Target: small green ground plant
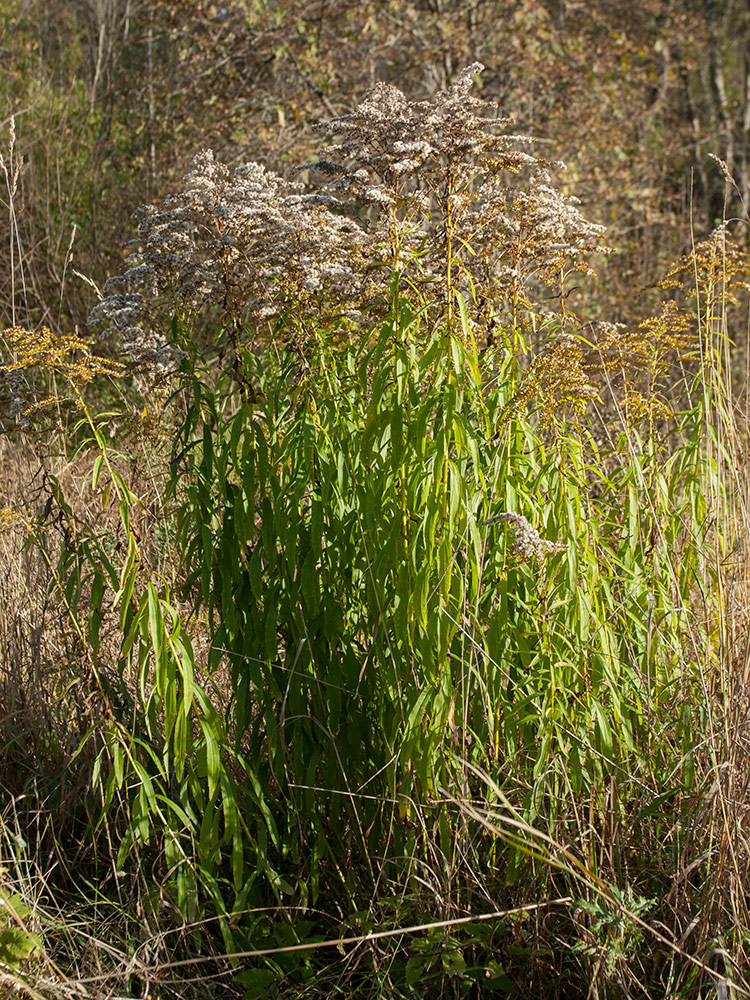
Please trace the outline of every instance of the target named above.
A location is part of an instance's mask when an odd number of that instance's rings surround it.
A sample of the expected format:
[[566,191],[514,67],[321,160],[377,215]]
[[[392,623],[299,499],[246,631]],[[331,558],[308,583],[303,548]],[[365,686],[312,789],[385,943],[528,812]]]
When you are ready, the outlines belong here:
[[[208,962],[239,996],[450,996],[695,995],[710,982],[742,984],[745,925],[722,912],[744,848],[724,806],[732,685],[725,670],[727,560],[737,544],[725,487],[734,432],[723,376],[723,309],[746,279],[748,263],[722,227],[666,276],[672,295],[659,315],[631,328],[579,320],[569,298],[604,237],[550,181],[551,165],[472,94],[475,65],[431,101],[410,104],[395,88],[379,85],[351,115],[327,124],[324,157],[302,169],[323,179],[313,194],[250,164],[231,175],[206,152],[198,156],[180,192],[144,213],[125,272],[111,280],[92,320],[109,322],[134,366],[173,387],[176,429],[159,509],[148,509],[124,473],[106,427],[85,405],[81,382],[104,366],[83,343],[8,331],[7,385],[36,364],[66,380],[79,413],[80,455],[91,455],[90,491],[115,516],[106,530],[80,522],[54,476],[52,498],[65,530],[53,549],[43,523],[29,519],[30,544],[41,551],[78,643],[82,678],[96,696],[91,722],[65,766],[84,769],[77,835],[95,849],[86,876],[114,895],[127,883],[145,923],[145,939],[133,945],[128,974],[146,988]],[[12,412],[25,418],[39,408],[37,398]]]

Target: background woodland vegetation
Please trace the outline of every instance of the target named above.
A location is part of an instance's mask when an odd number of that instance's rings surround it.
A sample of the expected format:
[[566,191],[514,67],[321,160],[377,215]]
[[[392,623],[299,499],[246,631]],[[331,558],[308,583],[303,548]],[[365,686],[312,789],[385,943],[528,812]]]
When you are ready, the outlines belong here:
[[[197,150],[208,145],[229,165],[254,158],[282,172],[309,159],[315,147],[311,126],[343,112],[378,80],[393,83],[412,98],[436,91],[473,60],[487,66],[482,85],[521,132],[545,140],[554,157],[569,165],[565,184],[582,199],[589,217],[608,226],[609,242],[622,252],[607,267],[606,319],[614,321],[633,317],[634,289],[649,286],[660,268],[689,248],[691,219],[697,236],[705,235],[724,217],[747,217],[739,196],[709,153],[721,158],[743,192],[750,180],[750,90],[747,45],[750,15],[742,0],[715,2],[558,3],[439,0],[432,2],[241,2],[225,4],[160,0],[74,0],[4,4],[2,30],[4,108],[17,118],[17,153],[25,165],[16,201],[25,283],[24,309],[53,327],[59,315],[82,329],[90,307],[90,291],[64,273],[74,225],[73,262],[91,279],[109,273],[131,228],[130,217],[136,206],[171,191]],[[2,298],[7,322],[21,276],[6,268]]]

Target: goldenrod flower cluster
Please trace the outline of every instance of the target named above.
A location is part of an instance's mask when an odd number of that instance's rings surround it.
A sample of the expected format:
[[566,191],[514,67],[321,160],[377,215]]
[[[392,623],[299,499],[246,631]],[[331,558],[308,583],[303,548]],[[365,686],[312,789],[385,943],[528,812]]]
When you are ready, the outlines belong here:
[[454,293],[459,291],[475,313],[491,314],[506,301],[529,295],[528,282],[562,283],[569,269],[588,270],[587,255],[604,250],[604,228],[586,221],[574,202],[554,187],[549,174],[554,164],[529,152],[533,139],[507,132],[512,120],[498,117],[496,105],[473,96],[472,88],[483,67],[477,62],[461,72],[449,88],[424,101],[411,102],[395,87],[379,82],[353,112],[318,126],[329,142],[321,159],[296,168],[322,180],[318,190],[307,192],[254,162],[230,172],[208,149],[197,155],[178,192],[140,211],[137,238],[131,242],[124,272],[107,281],[104,300],[91,312],[90,322],[119,335],[123,351],[133,361],[163,372],[178,363],[180,352],[164,335],[175,313],[186,323],[214,321],[235,347],[269,320],[303,334],[305,322],[340,322],[343,330],[365,310],[374,315],[388,307],[392,275],[398,274],[403,295],[415,289],[421,304],[437,303],[436,315],[452,315]]
[[0,365],[0,433],[28,427],[31,415],[62,400],[54,393],[50,393],[38,380],[43,374],[60,376],[71,385],[77,387],[89,382],[97,375],[119,376],[124,372],[124,366],[120,362],[94,355],[88,342],[75,336],[58,336],[45,327],[33,332],[19,326],[2,331],[2,337],[7,353],[15,359]]
[[540,565],[546,557],[560,553],[565,550],[565,544],[558,542],[551,542],[541,538],[539,533],[524,516],[514,512],[504,512],[487,519],[483,524],[506,523],[509,527],[508,549],[511,555],[515,556],[521,562],[536,560]]

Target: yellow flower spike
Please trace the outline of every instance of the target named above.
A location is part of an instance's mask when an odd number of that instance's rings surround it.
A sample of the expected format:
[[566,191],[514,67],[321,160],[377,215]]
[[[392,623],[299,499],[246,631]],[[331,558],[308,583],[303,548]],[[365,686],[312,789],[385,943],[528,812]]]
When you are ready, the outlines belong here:
[[32,529],[32,523],[29,517],[16,511],[7,507],[0,509],[0,535],[11,533],[18,529],[22,529],[27,535]]
[[31,331],[18,327],[3,330],[2,337],[10,350],[17,356],[14,362],[0,366],[0,372],[11,372],[35,368],[59,374],[74,384],[88,383],[97,375],[103,374],[115,377],[124,374],[125,366],[121,363],[94,355],[88,342],[76,336],[56,336],[45,326],[36,331]]

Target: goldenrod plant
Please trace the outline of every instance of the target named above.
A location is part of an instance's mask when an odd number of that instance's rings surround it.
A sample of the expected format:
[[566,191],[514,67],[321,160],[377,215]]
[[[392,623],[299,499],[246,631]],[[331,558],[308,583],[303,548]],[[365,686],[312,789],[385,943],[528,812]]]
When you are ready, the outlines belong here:
[[[78,980],[83,990],[124,980],[157,996],[208,970],[232,996],[697,996],[710,988],[746,992],[745,812],[740,811],[742,662],[731,651],[729,605],[741,601],[743,578],[726,567],[743,542],[744,514],[733,518],[735,418],[723,361],[726,311],[746,285],[749,262],[723,226],[667,274],[662,312],[628,327],[576,315],[575,288],[607,248],[604,235],[552,181],[559,169],[472,92],[483,67],[475,63],[433,99],[412,103],[393,86],[378,85],[354,111],[321,127],[329,144],[296,175],[322,179],[316,189],[288,183],[254,163],[230,173],[208,150],[198,154],[180,191],[142,213],[123,273],[109,280],[90,319],[119,343],[121,361],[105,360],[85,340],[10,329],[2,373],[5,429],[35,420],[63,397],[31,376],[61,379],[77,412],[75,462],[89,462],[89,492],[110,520],[82,519],[51,469],[47,519],[26,510],[27,548],[43,553],[50,587],[76,640],[68,676],[90,693],[86,721],[63,765],[80,777],[74,811],[79,863],[68,884],[95,886],[96,906],[120,911],[130,959]],[[165,457],[153,503],[140,498],[118,449],[125,418],[93,412],[83,395],[92,376],[134,380],[176,428],[170,440],[150,437],[149,449]],[[62,529],[50,548],[49,511]]]

